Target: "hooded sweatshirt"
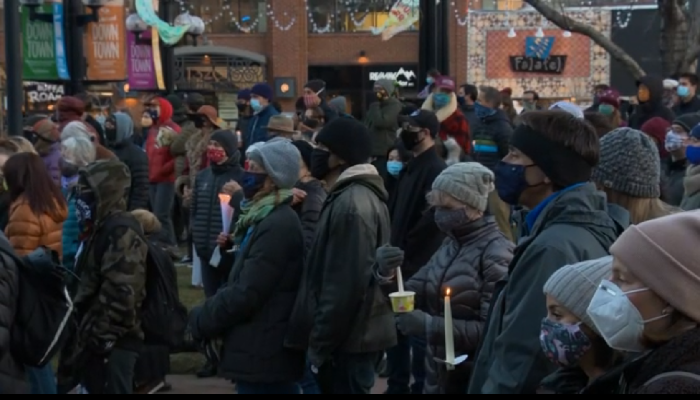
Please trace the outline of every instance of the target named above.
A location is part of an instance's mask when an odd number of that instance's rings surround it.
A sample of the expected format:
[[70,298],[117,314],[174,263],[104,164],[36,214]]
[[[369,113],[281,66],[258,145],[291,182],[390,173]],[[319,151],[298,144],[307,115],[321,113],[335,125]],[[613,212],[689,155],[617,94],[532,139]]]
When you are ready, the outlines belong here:
[[125,164],[129,169],[131,176],[131,189],[126,207],[129,211],[137,209],[147,209],[149,202],[149,166],[147,154],[131,140],[134,128],[133,120],[130,115],[122,112],[116,112],[107,119],[106,126],[112,125],[116,128],[105,129],[105,135],[109,146],[119,160]]
[[660,117],[672,124],[674,119],[674,115],[672,111],[663,105],[663,92],[664,94],[663,80],[654,76],[645,76],[638,81],[638,86],[645,85],[649,91],[649,100],[636,106],[629,120],[629,127],[635,129],[640,130],[643,124],[654,117]]
[[169,127],[179,134],[181,131],[180,127],[171,120],[173,113],[173,109],[170,103],[166,100],[162,98],[157,98],[160,110],[155,124],[150,128],[146,145],[146,149],[149,163],[149,183],[175,183],[175,158],[171,154],[169,146],[163,147],[158,146],[156,141],[160,127]]
[[393,146],[397,138],[396,134],[398,127],[398,117],[403,108],[402,103],[396,98],[391,95],[395,92],[394,82],[386,79],[382,79],[375,82],[375,86],[378,86],[385,90],[390,96],[386,99],[372,103],[365,117],[364,123],[370,130],[372,142],[372,156],[385,158],[389,150]]

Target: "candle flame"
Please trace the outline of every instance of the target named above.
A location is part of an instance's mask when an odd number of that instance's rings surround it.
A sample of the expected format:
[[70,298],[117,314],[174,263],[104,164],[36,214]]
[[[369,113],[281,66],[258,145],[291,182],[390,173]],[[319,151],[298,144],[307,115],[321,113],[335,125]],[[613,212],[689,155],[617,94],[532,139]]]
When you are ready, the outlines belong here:
[[446,290],[446,296],[450,296],[451,294],[451,290],[452,289],[448,288]]

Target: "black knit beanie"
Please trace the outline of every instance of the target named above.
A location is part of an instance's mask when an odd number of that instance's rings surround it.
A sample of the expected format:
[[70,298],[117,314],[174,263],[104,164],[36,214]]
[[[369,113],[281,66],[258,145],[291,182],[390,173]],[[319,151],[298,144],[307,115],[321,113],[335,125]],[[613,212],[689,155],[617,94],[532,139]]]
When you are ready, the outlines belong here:
[[311,164],[311,155],[313,151],[313,146],[308,142],[304,140],[296,140],[291,143],[299,150],[302,159],[307,168],[310,168]]
[[326,124],[316,136],[316,142],[324,145],[334,154],[351,166],[368,163],[372,153],[371,136],[369,130],[364,124],[353,118],[336,118],[328,124]]

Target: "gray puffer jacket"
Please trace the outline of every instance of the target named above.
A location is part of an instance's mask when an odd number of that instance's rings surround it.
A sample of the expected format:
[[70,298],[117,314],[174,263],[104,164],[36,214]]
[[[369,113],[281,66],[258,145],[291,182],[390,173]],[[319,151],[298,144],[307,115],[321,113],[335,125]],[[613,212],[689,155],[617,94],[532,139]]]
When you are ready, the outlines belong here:
[[[10,348],[11,344],[10,335],[16,307],[16,301],[19,294],[19,286],[17,266],[13,260],[8,256],[0,251],[0,393],[5,394],[29,394],[28,386],[25,380],[25,375],[24,368],[14,360]],[[0,233],[0,241],[4,241],[6,247],[11,248],[4,234]]]
[[437,363],[434,358],[445,359],[444,338],[444,301],[446,289],[449,288],[452,294],[451,301],[453,316],[455,355],[469,355],[468,360],[473,360],[482,337],[495,284],[507,274],[508,265],[512,261],[514,245],[500,231],[493,217],[484,217],[465,226],[449,235],[427,264],[418,271],[406,284],[406,289],[416,293],[416,308],[422,310],[433,317],[426,333],[427,344],[425,394],[446,394],[465,393],[471,367],[471,361],[466,362],[448,375],[444,366]]

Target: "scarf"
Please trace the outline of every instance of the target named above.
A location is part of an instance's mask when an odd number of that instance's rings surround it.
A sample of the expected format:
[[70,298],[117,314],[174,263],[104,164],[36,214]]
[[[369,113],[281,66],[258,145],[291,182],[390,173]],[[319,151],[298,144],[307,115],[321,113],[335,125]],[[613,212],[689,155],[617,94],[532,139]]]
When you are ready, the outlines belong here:
[[275,208],[278,200],[284,201],[292,196],[292,191],[287,189],[282,189],[271,193],[255,201],[244,201],[241,205],[241,215],[236,223],[233,235],[235,245],[240,246],[245,238],[248,230],[268,216]]

